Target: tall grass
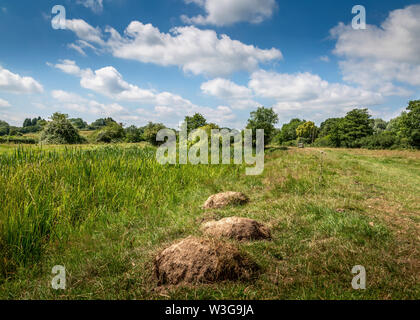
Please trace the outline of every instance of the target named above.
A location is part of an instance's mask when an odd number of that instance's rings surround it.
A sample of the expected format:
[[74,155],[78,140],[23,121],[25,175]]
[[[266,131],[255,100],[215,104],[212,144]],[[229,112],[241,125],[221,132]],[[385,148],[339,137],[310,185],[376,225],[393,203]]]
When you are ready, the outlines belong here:
[[185,197],[190,197],[203,185],[213,182],[219,177],[238,177],[240,167],[207,165],[203,166],[163,166],[155,161],[155,149],[150,147],[141,148],[136,146],[127,147],[121,146],[87,148],[78,147],[62,148],[18,147],[11,152],[0,154],[0,279],[10,277],[18,266],[26,266],[37,262],[50,242],[59,240],[63,242],[68,234],[82,227],[85,223],[103,215],[116,215],[128,212],[138,215],[151,216],[155,219],[167,219],[165,212],[177,205]]

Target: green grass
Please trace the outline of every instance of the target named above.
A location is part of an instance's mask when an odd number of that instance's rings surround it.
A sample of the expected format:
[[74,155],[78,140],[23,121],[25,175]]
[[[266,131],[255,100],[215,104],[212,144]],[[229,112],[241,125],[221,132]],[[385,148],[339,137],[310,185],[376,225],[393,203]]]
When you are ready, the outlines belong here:
[[[420,152],[345,150],[293,149],[267,151],[264,175],[254,177],[246,176],[243,166],[161,166],[155,161],[153,148],[142,145],[94,146],[87,145],[78,147],[18,147],[0,146],[0,298],[5,299],[420,299],[420,200]],[[224,282],[215,284],[158,288],[152,272],[153,256],[160,250],[174,241],[192,235],[200,235],[199,225],[206,214],[200,207],[210,194],[229,190],[245,192],[252,199],[248,205],[213,211],[212,215],[219,218],[236,215],[253,218],[268,224],[272,230],[272,241],[243,242],[237,245],[260,266],[261,271],[257,278],[246,282]],[[54,265],[65,265],[67,272],[67,290],[57,292],[51,288],[51,270]],[[356,265],[364,265],[367,271],[367,291],[356,291],[351,288],[352,268]]]

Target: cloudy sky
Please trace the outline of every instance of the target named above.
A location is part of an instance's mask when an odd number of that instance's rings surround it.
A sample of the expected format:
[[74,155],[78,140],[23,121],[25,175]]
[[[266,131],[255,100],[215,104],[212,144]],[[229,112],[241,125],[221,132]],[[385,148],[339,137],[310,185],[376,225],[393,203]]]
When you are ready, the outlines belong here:
[[[361,2],[329,0],[314,1],[256,0],[64,0],[58,1],[0,0],[0,119],[19,126],[26,117],[42,116],[47,119],[55,110],[90,121],[108,116],[127,124],[144,125],[147,121],[162,122],[174,128],[185,115],[201,112],[210,121],[234,128],[243,127],[251,111],[262,105],[275,108],[283,124],[295,116],[319,122],[329,117],[341,116],[354,107],[367,107],[375,117],[389,119],[399,114],[409,100],[420,98],[420,1],[366,0]],[[353,17],[352,7],[357,4],[365,5],[367,13],[367,30],[354,30],[351,25]],[[63,5],[66,10],[65,29],[54,29],[51,20],[58,14],[51,14],[54,5]]]

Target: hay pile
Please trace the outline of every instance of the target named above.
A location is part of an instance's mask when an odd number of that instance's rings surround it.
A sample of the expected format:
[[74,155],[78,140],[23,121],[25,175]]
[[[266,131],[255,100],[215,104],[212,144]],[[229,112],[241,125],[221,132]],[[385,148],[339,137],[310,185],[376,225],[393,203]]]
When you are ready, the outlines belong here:
[[160,285],[176,285],[182,283],[211,283],[216,281],[246,279],[250,278],[257,269],[257,266],[241,254],[235,246],[218,240],[212,240],[193,237],[189,237],[176,243],[165,249],[156,256],[154,263],[154,270]]
[[240,241],[245,240],[256,240],[267,239],[271,238],[270,232],[268,228],[262,224],[254,220],[246,218],[232,217],[228,217],[230,218],[225,218],[218,221],[212,221],[205,223],[201,226],[201,230],[207,235],[217,238],[222,238],[224,237]]
[[229,205],[241,205],[245,204],[249,202],[249,198],[244,194],[239,192],[233,192],[229,191],[231,192],[226,192],[217,194],[210,196],[203,206],[204,209],[219,209],[225,207]]

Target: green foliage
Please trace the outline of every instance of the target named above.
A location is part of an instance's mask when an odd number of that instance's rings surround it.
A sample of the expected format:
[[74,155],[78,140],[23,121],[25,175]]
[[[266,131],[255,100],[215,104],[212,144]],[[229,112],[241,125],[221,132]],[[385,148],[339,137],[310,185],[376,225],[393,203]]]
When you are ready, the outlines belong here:
[[0,136],[8,135],[9,134],[10,126],[7,122],[0,120]]
[[45,144],[75,144],[84,143],[85,141],[79,134],[78,130],[76,129],[68,119],[67,115],[59,113],[54,113],[51,117],[51,121],[47,124],[42,132],[40,137],[40,141]]
[[303,124],[302,124],[296,129],[296,133],[300,141],[307,143],[312,143],[314,142],[316,138],[318,133],[318,129],[315,124],[315,123],[311,121],[308,121]]
[[332,148],[336,147],[336,144],[332,139],[330,135],[326,135],[326,136],[321,137],[316,140],[315,141],[313,145],[313,146],[318,147],[323,147]]
[[156,141],[156,138],[159,131],[166,128],[163,124],[159,123],[155,123],[149,122],[147,126],[144,128],[144,132],[143,136],[144,140],[156,146],[161,144],[164,142],[160,142]]
[[349,111],[339,125],[339,131],[341,143],[341,146],[353,148],[354,147],[359,147],[359,139],[369,136],[373,134],[373,121],[367,109],[356,109]]
[[88,128],[88,124],[83,119],[79,118],[72,118],[68,120],[73,124],[73,126],[76,128],[80,130],[86,129]]
[[246,129],[252,129],[253,133],[253,138],[255,141],[256,133],[256,129],[264,129],[264,144],[266,145],[270,143],[272,139],[275,132],[275,128],[274,126],[278,121],[278,116],[272,108],[259,107],[256,111],[251,112]]
[[125,141],[131,143],[137,143],[143,141],[144,141],[144,136],[143,138],[144,130],[143,128],[137,128],[137,127],[133,125],[125,129]]
[[111,123],[115,123],[117,122],[113,119],[109,117],[110,118],[101,118],[96,120],[88,126],[88,129],[91,130],[96,130],[100,128],[104,127]]
[[397,138],[393,133],[389,132],[381,132],[381,133],[365,137],[359,140],[359,143],[361,147],[369,149],[389,149],[394,147],[398,144],[398,140]]
[[19,136],[1,136],[0,139],[0,144],[36,144],[37,142],[38,141],[32,138],[31,138]]
[[109,143],[122,142],[125,137],[125,132],[122,126],[119,124],[115,122],[108,122],[108,124],[97,131],[94,136],[94,140],[97,142],[104,143]]
[[407,138],[409,142],[413,147],[420,148],[420,99],[415,101],[410,101],[406,111],[409,111],[405,113],[401,116],[400,125],[400,129],[403,136]]
[[296,131],[298,127],[306,122],[307,121],[295,118],[291,120],[288,124],[284,124],[281,129],[276,135],[274,139],[275,142],[279,144],[284,144],[288,142],[297,140],[298,136]]
[[32,119],[28,118],[24,120],[22,128],[17,129],[20,133],[24,134],[29,133],[33,133],[42,131],[43,127],[45,124],[45,120],[41,119],[41,117],[37,117],[39,118],[34,118]]
[[201,114],[197,113],[192,116],[193,117],[186,116],[184,121],[187,125],[187,131],[188,133],[197,129],[201,127],[203,127],[207,125],[207,121],[206,120]]
[[373,126],[373,133],[375,134],[379,134],[385,131],[387,127],[388,124],[389,123],[381,119],[374,119]]

